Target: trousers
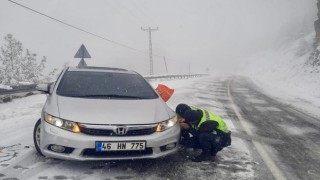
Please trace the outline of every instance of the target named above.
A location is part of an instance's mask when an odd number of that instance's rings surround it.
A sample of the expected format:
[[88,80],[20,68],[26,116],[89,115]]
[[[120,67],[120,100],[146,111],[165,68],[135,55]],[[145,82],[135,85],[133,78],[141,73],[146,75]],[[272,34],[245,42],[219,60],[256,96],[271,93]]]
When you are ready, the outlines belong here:
[[219,151],[223,149],[223,148],[231,145],[231,133],[221,133],[221,132],[216,134],[208,133],[200,133],[197,135],[191,134],[187,131],[183,129],[181,133],[180,144],[186,147],[200,149],[202,149],[204,153],[208,153],[215,154]]

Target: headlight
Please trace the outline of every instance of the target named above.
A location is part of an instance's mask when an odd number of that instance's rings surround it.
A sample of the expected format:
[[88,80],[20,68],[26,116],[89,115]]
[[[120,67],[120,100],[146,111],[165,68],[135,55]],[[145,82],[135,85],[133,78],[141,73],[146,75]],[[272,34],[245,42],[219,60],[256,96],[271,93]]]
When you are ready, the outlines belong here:
[[165,121],[158,123],[157,130],[155,131],[159,132],[164,131],[174,126],[177,122],[177,118],[175,115],[175,117],[166,121]]
[[77,123],[75,122],[70,121],[61,119],[53,116],[46,113],[45,114],[45,121],[48,122],[48,123],[60,128],[73,132],[78,133],[76,132],[80,132],[80,129]]

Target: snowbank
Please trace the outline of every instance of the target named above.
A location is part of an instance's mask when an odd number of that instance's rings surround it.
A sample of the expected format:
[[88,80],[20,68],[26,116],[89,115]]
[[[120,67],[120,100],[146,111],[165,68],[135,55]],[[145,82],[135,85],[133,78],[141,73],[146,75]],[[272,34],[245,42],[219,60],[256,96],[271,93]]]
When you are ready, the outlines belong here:
[[[281,94],[282,96],[277,98],[294,99],[299,99],[307,104],[309,103],[315,105],[319,112],[320,104],[320,74],[318,70],[319,67],[313,67],[310,65],[305,65],[313,49],[312,48],[314,33],[312,33],[303,38],[297,40],[290,44],[278,49],[270,49],[256,54],[247,59],[247,63],[244,64],[238,72],[242,75],[249,76],[268,93],[274,96]],[[282,97],[285,93],[287,97]],[[282,91],[284,93],[278,93]]]
[[0,84],[0,89],[11,90],[13,88],[11,87],[6,85]]

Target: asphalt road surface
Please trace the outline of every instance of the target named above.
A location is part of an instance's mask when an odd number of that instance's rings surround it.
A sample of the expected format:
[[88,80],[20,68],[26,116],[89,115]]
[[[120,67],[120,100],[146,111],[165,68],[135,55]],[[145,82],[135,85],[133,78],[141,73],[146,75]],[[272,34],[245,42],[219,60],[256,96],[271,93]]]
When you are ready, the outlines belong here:
[[[242,125],[243,132],[249,135],[254,135],[253,141],[249,142],[257,152],[255,157],[262,159],[268,169],[267,171],[262,169],[258,170],[265,172],[260,174],[259,178],[264,179],[268,177],[278,179],[297,179],[316,180],[320,179],[320,120],[311,116],[305,112],[300,111],[292,104],[288,105],[288,102],[280,102],[265,95],[249,79],[238,77],[228,81],[229,91],[233,99],[234,104],[239,108],[238,111],[240,118],[238,118],[240,126]],[[257,159],[257,161],[262,161]]]

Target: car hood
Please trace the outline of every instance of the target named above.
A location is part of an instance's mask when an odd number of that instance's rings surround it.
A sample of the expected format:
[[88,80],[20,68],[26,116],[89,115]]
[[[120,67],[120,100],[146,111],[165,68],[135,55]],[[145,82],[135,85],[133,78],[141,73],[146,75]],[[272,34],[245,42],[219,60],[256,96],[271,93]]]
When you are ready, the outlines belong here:
[[116,99],[100,99],[78,98],[69,97],[57,96],[57,104],[59,112],[59,117],[63,119],[69,120],[82,123],[95,124],[150,124],[160,122],[168,119],[174,116],[174,112],[168,107],[166,103],[159,98],[155,99],[130,100]]

